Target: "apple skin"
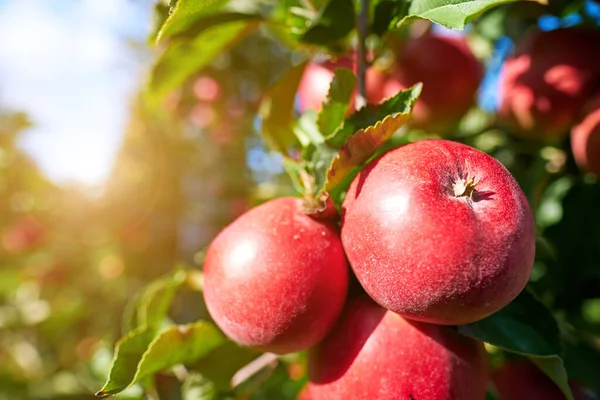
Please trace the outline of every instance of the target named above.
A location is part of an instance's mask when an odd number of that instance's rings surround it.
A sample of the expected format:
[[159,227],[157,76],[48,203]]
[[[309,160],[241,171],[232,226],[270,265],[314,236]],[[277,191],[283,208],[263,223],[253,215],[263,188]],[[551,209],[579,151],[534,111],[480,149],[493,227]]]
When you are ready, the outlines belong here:
[[499,120],[511,129],[514,134],[527,139],[538,140],[558,140],[565,136],[575,122],[581,108],[600,82],[600,31],[583,28],[564,28],[552,31],[544,32],[537,31],[527,37],[521,45],[517,47],[515,54],[506,60],[500,73],[499,86],[500,95]]
[[350,301],[332,332],[317,346],[308,351],[308,367],[309,381],[302,398],[308,400],[390,400],[395,399],[409,400],[484,400],[488,379],[487,354],[482,343],[460,335],[450,328],[408,320],[379,306],[365,295]]
[[[343,204],[341,237],[349,262],[363,288],[380,305],[407,318],[444,325],[469,324],[492,314],[512,301],[523,289],[531,272],[535,253],[535,231],[532,213],[526,199],[517,182],[501,163],[485,153],[466,145],[445,140],[423,140],[394,149],[374,160],[363,169],[351,184]],[[453,184],[474,177],[479,183],[475,186],[472,198],[455,196]]]
[[[494,372],[492,378],[500,399],[501,400],[566,400],[566,397],[555,383],[533,364],[525,361],[512,361],[505,364],[498,370]],[[570,386],[575,400],[583,400],[585,397],[580,387],[570,382]]]
[[590,171],[600,176],[600,94],[590,102],[589,111],[580,123],[573,128],[571,134],[571,144],[573,155],[578,166],[583,170]]
[[281,354],[303,350],[314,345],[328,333],[342,310],[347,291],[349,270],[337,229],[335,225],[315,220],[302,212],[303,199],[286,197],[269,201],[245,213],[228,226],[217,236],[208,249],[204,266],[204,296],[207,307],[213,319],[228,337],[241,345]]
[[463,38],[432,35],[427,34],[408,42],[399,52],[396,64],[388,79],[384,82],[381,91],[383,97],[389,97],[395,95],[398,91],[410,87],[419,82],[423,83],[422,93],[414,108],[409,125],[429,132],[443,134],[453,128],[474,103],[474,98],[483,75],[482,66],[472,53]]

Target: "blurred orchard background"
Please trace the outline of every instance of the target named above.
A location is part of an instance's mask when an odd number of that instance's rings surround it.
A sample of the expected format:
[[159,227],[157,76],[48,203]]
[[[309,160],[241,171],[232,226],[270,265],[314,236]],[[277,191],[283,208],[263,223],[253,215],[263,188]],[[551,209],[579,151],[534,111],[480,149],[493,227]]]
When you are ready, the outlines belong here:
[[[147,0],[0,0],[0,399],[88,399],[104,384],[111,365],[114,343],[127,330],[127,303],[148,283],[180,266],[200,269],[204,249],[219,230],[239,214],[268,198],[296,193],[278,154],[267,150],[260,137],[260,120],[257,116],[261,95],[297,55],[259,29],[225,51],[157,104],[146,97],[146,85],[160,48],[152,45],[156,29],[168,14],[169,4]],[[563,144],[529,143],[500,130],[493,122],[498,100],[497,79],[501,62],[513,47],[513,41],[535,24],[545,31],[600,19],[600,4],[591,1],[551,2],[556,7],[517,3],[490,10],[462,33],[431,27],[441,35],[469,34],[469,44],[486,68],[476,103],[456,130],[456,136],[494,155],[511,169],[534,204],[538,228],[548,240],[541,243],[542,257],[536,262],[531,279],[543,300],[566,313],[574,309],[581,318],[572,322],[592,334],[600,334],[600,283],[600,187],[593,175],[580,174]],[[192,282],[177,293],[170,312],[174,321],[185,324],[206,315],[200,293]],[[118,398],[143,398],[142,389],[135,385]],[[558,257],[553,255],[553,243],[562,243]],[[427,133],[416,132],[414,138],[429,137]]]

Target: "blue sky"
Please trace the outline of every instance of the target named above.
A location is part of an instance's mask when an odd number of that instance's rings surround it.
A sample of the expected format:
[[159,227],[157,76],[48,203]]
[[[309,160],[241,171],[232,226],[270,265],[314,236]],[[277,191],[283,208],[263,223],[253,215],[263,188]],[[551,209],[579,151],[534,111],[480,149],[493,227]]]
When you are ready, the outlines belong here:
[[143,81],[150,59],[149,54],[132,50],[130,41],[144,43],[150,27],[153,0],[0,0],[0,107],[28,112],[35,126],[24,134],[20,143],[23,149],[33,157],[47,175],[56,182],[77,181],[89,184],[100,184],[106,177],[121,141],[123,127],[127,117],[129,100]]

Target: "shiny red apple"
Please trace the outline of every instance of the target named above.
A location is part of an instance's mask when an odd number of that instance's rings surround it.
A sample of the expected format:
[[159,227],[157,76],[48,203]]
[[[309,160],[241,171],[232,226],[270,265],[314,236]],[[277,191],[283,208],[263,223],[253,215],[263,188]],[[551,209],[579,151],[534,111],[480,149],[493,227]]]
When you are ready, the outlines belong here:
[[364,289],[379,304],[408,318],[437,324],[456,325],[477,321],[499,310],[515,298],[523,289],[531,272],[535,251],[535,233],[533,217],[526,199],[517,182],[501,163],[481,151],[459,143],[443,140],[425,140],[406,145],[388,152],[367,165],[353,181],[344,200],[341,235],[343,244],[351,266]]
[[348,267],[336,226],[326,222],[320,222],[303,213],[303,200],[289,197],[275,199],[252,209],[238,218],[218,235],[208,249],[204,266],[204,296],[207,307],[213,319],[228,337],[242,345],[277,353],[287,353],[303,350],[316,344],[327,334],[340,314],[346,296],[348,284]]
[[333,330],[318,346],[310,350],[308,356],[309,382],[301,398],[308,400],[388,400],[393,399],[412,400],[484,400],[488,380],[487,367],[487,355],[482,343],[459,335],[451,328],[407,320],[396,314],[380,307],[364,295],[351,301]]

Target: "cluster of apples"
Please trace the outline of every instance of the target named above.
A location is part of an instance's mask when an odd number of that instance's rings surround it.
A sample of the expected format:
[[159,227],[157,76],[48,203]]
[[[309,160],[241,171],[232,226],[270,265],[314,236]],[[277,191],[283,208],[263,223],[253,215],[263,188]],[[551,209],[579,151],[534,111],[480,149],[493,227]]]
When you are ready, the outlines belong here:
[[[466,43],[464,37],[425,34],[420,37],[409,39],[395,55],[395,59],[386,67],[381,69],[376,65],[368,69],[366,73],[367,102],[376,103],[420,82],[424,83],[423,90],[415,107],[409,124],[414,128],[422,129],[429,132],[443,134],[451,130],[472,105],[474,96],[479,86],[483,73],[483,68]],[[300,111],[311,109],[318,111],[327,95],[336,68],[356,69],[354,56],[345,56],[332,61],[317,63],[311,63],[307,66],[298,90]]]
[[[306,399],[437,399],[484,400],[488,380],[487,355],[482,343],[460,335],[450,326],[478,321],[510,303],[525,286],[533,264],[535,249],[534,221],[526,199],[512,175],[493,157],[463,144],[445,140],[422,140],[391,150],[368,164],[353,181],[342,205],[341,219],[327,221],[305,212],[304,200],[290,197],[274,199],[243,214],[219,234],[208,249],[204,267],[204,296],[210,315],[227,336],[242,345],[280,354],[308,350],[309,382],[302,396]],[[352,272],[363,289],[348,292]]]
[[518,47],[513,55],[505,61],[501,74],[500,84],[501,102],[498,116],[515,134],[527,139],[554,141],[561,140],[571,131],[571,146],[575,160],[581,169],[600,174],[600,29],[577,27],[571,27],[546,32],[536,31],[528,35]]

